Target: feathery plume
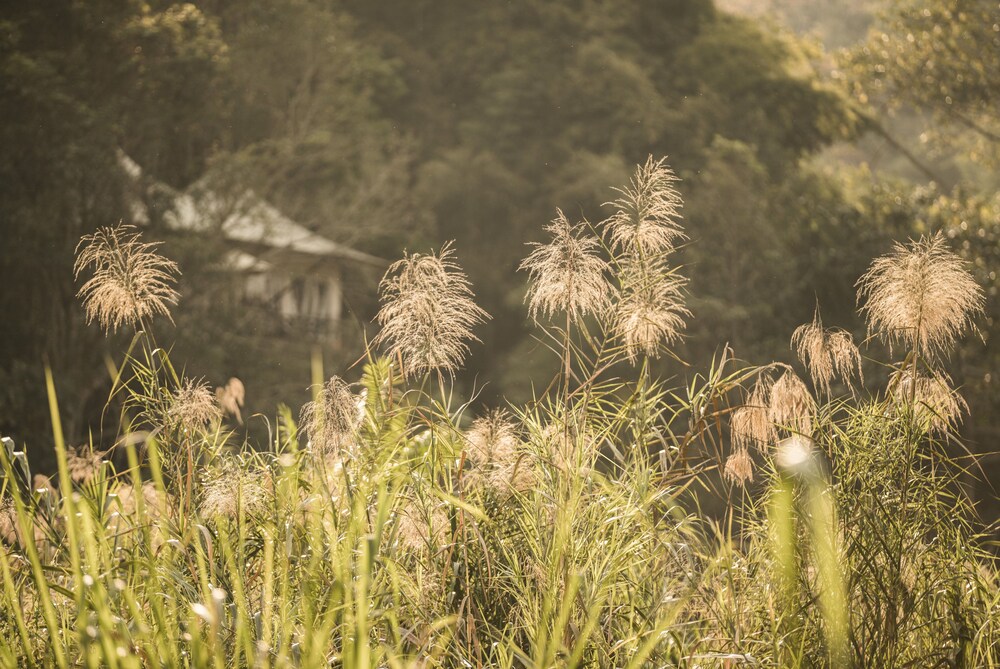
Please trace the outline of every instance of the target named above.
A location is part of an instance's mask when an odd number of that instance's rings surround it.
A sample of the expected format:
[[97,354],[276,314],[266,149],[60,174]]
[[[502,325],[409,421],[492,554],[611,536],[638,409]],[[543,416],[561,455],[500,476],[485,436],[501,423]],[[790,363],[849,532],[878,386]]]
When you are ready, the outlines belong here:
[[235,377],[231,377],[224,386],[216,388],[216,397],[219,405],[225,413],[234,417],[240,425],[243,423],[241,413],[241,409],[244,405],[245,399],[245,387],[241,380]]
[[380,285],[382,306],[376,318],[383,328],[374,342],[387,344],[390,355],[402,357],[405,373],[414,376],[433,370],[442,370],[452,374],[462,363],[469,350],[467,340],[478,341],[471,330],[490,316],[475,303],[468,279],[453,259],[453,250],[446,244],[438,254],[408,254],[390,267]]
[[684,305],[682,290],[687,281],[668,268],[663,256],[655,259],[644,260],[634,259],[623,262],[621,275],[622,287],[621,295],[614,308],[613,321],[613,331],[623,341],[628,358],[633,362],[642,354],[658,358],[660,344],[670,344],[679,339],[687,317],[691,315]]
[[185,379],[175,392],[167,412],[167,416],[171,423],[188,432],[200,430],[222,418],[222,410],[216,402],[215,397],[206,383]]
[[397,513],[397,537],[400,544],[411,551],[425,551],[435,547],[439,547],[446,541],[451,530],[451,522],[443,504],[437,502],[428,508],[421,504],[415,499],[409,499]]
[[939,232],[932,237],[923,236],[907,245],[896,243],[890,253],[874,260],[869,269],[858,281],[858,299],[867,298],[862,311],[867,317],[869,331],[878,331],[881,337],[891,345],[900,341],[927,359],[933,359],[937,354],[950,352],[957,338],[971,325],[974,317],[983,312],[984,298],[982,290],[975,281],[961,258],[949,249],[943,235]]
[[475,420],[465,436],[468,446],[469,457],[476,465],[486,465],[508,462],[517,457],[519,441],[516,427],[512,422],[507,411],[503,410],[493,410],[486,415]]
[[640,254],[657,254],[673,250],[675,242],[687,238],[678,222],[681,217],[682,199],[673,184],[679,180],[663,159],[655,162],[650,155],[644,166],[638,166],[629,186],[623,189],[615,189],[622,195],[613,202],[605,203],[617,209],[604,223],[610,235],[612,247]]
[[104,227],[92,234],[83,237],[77,248],[77,255],[74,267],[74,275],[77,279],[87,267],[93,267],[93,276],[83,284],[77,295],[82,298],[89,323],[96,319],[107,333],[125,324],[134,327],[144,319],[159,314],[171,318],[168,305],[176,305],[179,296],[173,286],[179,272],[176,263],[154,252],[159,243],[141,243],[141,234],[128,224],[115,227]]
[[300,413],[300,424],[307,434],[314,452],[321,455],[349,453],[354,449],[356,435],[363,415],[359,411],[359,397],[352,393],[347,383],[337,376],[333,376],[321,389],[315,401],[305,403]]
[[771,390],[771,400],[769,410],[769,416],[772,423],[796,433],[808,436],[812,434],[812,419],[815,403],[806,386],[802,380],[790,370],[786,370],[774,384]]
[[531,488],[535,481],[535,474],[531,462],[522,449],[516,426],[511,420],[507,411],[495,410],[473,422],[472,426],[465,436],[468,443],[469,458],[475,466],[469,473],[467,480],[470,486],[482,484],[501,492],[523,492]]
[[745,485],[747,481],[753,481],[753,464],[747,448],[738,448],[732,452],[726,461],[724,469],[724,477],[730,481],[741,485]]
[[603,313],[609,303],[609,285],[605,276],[607,265],[596,253],[598,241],[592,237],[581,234],[582,224],[571,225],[561,210],[557,210],[557,217],[544,229],[552,235],[552,240],[547,244],[532,244],[536,247],[521,264],[519,269],[528,271],[531,279],[526,297],[532,318],[537,319],[540,314],[547,317],[563,311],[574,322],[586,315]]
[[961,420],[962,414],[968,411],[968,405],[958,392],[952,388],[952,381],[946,373],[933,371],[928,375],[918,373],[915,377],[909,368],[892,373],[889,386],[893,389],[893,396],[897,406],[904,407],[909,404],[911,397],[914,401],[914,418],[924,431],[944,433]]
[[824,329],[818,308],[812,322],[798,327],[792,334],[791,345],[806,368],[815,387],[820,391],[829,395],[831,391],[831,383],[838,375],[847,382],[857,372],[858,378],[863,381],[860,352],[855,345],[850,334],[845,331],[833,328]]
[[765,374],[760,374],[751,393],[743,405],[734,410],[730,422],[731,437],[734,452],[751,447],[762,449],[766,448],[775,436],[775,430],[769,415],[769,401],[768,397],[773,383],[770,377]]
[[92,450],[85,446],[81,446],[77,448],[69,449],[67,453],[67,465],[71,480],[76,484],[83,485],[91,481],[102,465],[105,452]]
[[248,515],[256,515],[262,513],[266,508],[269,496],[265,484],[269,479],[269,472],[258,470],[249,470],[237,463],[228,463],[220,469],[209,474],[202,484],[199,512],[202,517],[224,517],[235,518],[241,513]]

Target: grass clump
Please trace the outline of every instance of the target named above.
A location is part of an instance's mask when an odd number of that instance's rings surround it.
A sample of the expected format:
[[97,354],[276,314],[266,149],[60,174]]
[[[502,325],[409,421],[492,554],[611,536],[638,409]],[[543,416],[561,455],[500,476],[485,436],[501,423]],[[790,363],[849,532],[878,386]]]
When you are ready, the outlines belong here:
[[[66,447],[53,383],[48,378],[59,485],[32,475],[23,452],[7,439],[2,450],[0,661],[6,666],[419,667],[996,666],[1000,661],[1000,608],[994,559],[984,550],[949,447],[964,404],[939,366],[940,357],[977,314],[982,296],[937,237],[896,249],[861,280],[873,332],[909,347],[880,392],[839,395],[837,383],[861,378],[860,353],[846,331],[824,328],[818,316],[792,336],[814,389],[787,365],[740,366],[728,349],[682,387],[651,378],[648,361],[670,351],[691,315],[684,306],[684,279],[670,260],[676,242],[684,239],[676,179],[663,162],[649,161],[639,169],[604,225],[571,224],[561,212],[549,227],[553,241],[535,248],[523,265],[533,280],[528,295],[532,317],[562,321],[541,330],[563,363],[560,375],[528,405],[497,407],[477,416],[455,398],[449,383],[485,318],[452,251],[409,255],[391,267],[382,285],[381,334],[355,381],[335,376],[320,386],[298,417],[280,408],[266,443],[248,444],[234,437],[246,388],[235,378],[217,390],[177,373],[145,322],[173,300],[172,265],[128,228],[84,240],[79,269],[99,263],[81,294],[105,328],[133,327],[136,336],[116,374],[112,397],[120,399],[122,433],[114,443]],[[727,503],[721,515],[701,510],[714,495]],[[121,254],[148,268],[110,262]],[[949,287],[932,276],[939,266]]]

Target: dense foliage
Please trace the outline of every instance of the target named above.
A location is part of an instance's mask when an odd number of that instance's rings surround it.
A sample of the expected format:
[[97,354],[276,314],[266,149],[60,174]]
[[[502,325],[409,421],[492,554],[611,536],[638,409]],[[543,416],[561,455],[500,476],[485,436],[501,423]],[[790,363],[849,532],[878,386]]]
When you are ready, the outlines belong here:
[[[467,357],[474,327],[486,318],[451,247],[427,254],[408,254],[389,268],[381,284],[380,333],[355,384],[336,376],[317,386],[299,417],[279,408],[263,443],[245,442],[236,431],[246,388],[236,379],[215,390],[180,373],[148,327],[175,299],[173,264],[128,226],[105,228],[84,238],[77,257],[84,311],[110,330],[135,332],[124,358],[111,369],[121,432],[113,444],[66,447],[52,372],[45,377],[58,467],[57,482],[33,472],[24,451],[6,437],[0,450],[0,660],[5,666],[470,667],[934,666],[989,667],[1000,665],[1000,594],[996,566],[959,477],[963,468],[945,449],[968,407],[939,364],[981,317],[986,296],[941,234],[909,241],[874,260],[857,284],[871,334],[895,345],[896,353],[880,363],[891,375],[873,394],[861,389],[862,357],[852,335],[815,317],[790,336],[799,363],[741,364],[728,347],[684,384],[659,382],[649,370],[698,316],[685,307],[676,246],[684,240],[676,178],[664,162],[648,159],[613,203],[613,214],[598,225],[571,222],[561,210],[521,266],[529,273],[528,309],[559,362],[559,374],[533,400],[480,413],[455,398],[452,377]],[[725,508],[717,523],[700,506],[713,498]]]

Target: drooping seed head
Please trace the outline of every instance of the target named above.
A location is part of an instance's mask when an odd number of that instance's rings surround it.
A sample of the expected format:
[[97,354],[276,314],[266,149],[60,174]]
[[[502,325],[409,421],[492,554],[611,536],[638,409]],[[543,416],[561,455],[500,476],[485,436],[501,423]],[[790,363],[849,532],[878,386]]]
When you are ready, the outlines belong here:
[[604,223],[610,237],[612,247],[639,254],[657,254],[671,251],[678,240],[687,238],[679,223],[683,202],[679,193],[673,186],[679,180],[663,159],[655,162],[650,155],[645,164],[638,166],[629,186],[618,190],[620,197],[613,202],[606,203],[617,210]]
[[222,418],[222,409],[217,403],[214,395],[206,383],[185,378],[174,393],[171,403],[167,411],[167,417],[169,422],[187,432],[194,432],[204,429]]
[[269,494],[265,484],[269,479],[269,472],[257,469],[250,469],[240,463],[232,462],[209,474],[202,484],[200,493],[199,514],[205,518],[220,517],[235,518],[242,513],[248,515],[258,515],[266,509],[269,498]]
[[358,407],[359,397],[352,393],[347,383],[337,376],[333,376],[321,389],[315,400],[305,404],[300,413],[300,426],[307,434],[314,453],[321,456],[347,454],[353,452],[360,423]]
[[503,410],[494,410],[474,421],[465,436],[468,447],[468,452],[470,459],[477,464],[481,465],[507,463],[517,456],[519,442],[516,425],[512,422],[508,413]]
[[620,275],[622,289],[613,313],[613,330],[623,343],[628,357],[634,363],[641,353],[651,357],[659,357],[661,345],[668,345],[680,339],[681,333],[685,326],[685,318],[691,315],[684,303],[682,290],[687,280],[668,268],[664,258],[660,256],[652,259],[632,259],[623,263]]
[[745,485],[747,481],[753,481],[753,466],[752,459],[747,449],[743,448],[738,448],[732,452],[726,461],[723,474],[726,479],[734,483],[741,485]]
[[798,327],[794,332],[791,339],[791,345],[806,368],[816,389],[829,395],[832,381],[838,376],[846,382],[856,373],[859,379],[863,380],[861,368],[861,356],[850,334],[845,331],[837,329],[824,329],[818,308],[812,322]]
[[973,319],[983,312],[984,296],[962,259],[949,249],[941,232],[931,237],[923,237],[906,245],[896,243],[891,252],[874,260],[869,269],[858,281],[858,300],[867,299],[861,311],[867,316],[869,331],[876,332],[891,345],[899,341],[926,359],[949,353],[966,329],[973,327]]
[[733,411],[730,423],[731,438],[734,452],[752,447],[764,450],[772,442],[775,436],[775,430],[769,414],[769,397],[773,383],[768,375],[761,373],[758,377],[753,389],[745,403]]
[[588,314],[601,314],[608,308],[610,287],[606,279],[607,264],[596,254],[600,244],[595,238],[582,234],[582,224],[571,225],[561,210],[557,210],[557,217],[544,229],[553,236],[549,244],[534,244],[535,248],[521,264],[520,269],[528,271],[531,279],[526,298],[529,302],[529,312],[535,320],[541,315],[546,317],[565,312],[574,323]]
[[906,407],[913,399],[913,418],[923,431],[943,433],[960,422],[963,414],[968,411],[968,405],[962,396],[953,388],[951,378],[946,373],[933,371],[929,374],[918,373],[914,378],[912,370],[908,368],[894,372],[890,379],[890,386],[893,390],[893,398],[898,408]]
[[216,388],[216,396],[218,403],[225,413],[234,417],[242,425],[241,409],[244,405],[245,399],[245,387],[241,380],[235,377],[231,377],[224,386]]
[[517,426],[511,419],[509,413],[503,410],[495,410],[473,422],[472,426],[465,436],[467,441],[469,458],[474,465],[464,480],[472,487],[483,485],[499,493],[523,492],[532,487],[536,479],[532,462],[523,448]]
[[74,266],[74,275],[77,279],[88,268],[92,268],[93,274],[79,289],[78,295],[83,301],[89,323],[96,320],[106,332],[114,331],[123,325],[136,326],[143,320],[159,314],[171,318],[168,305],[176,305],[178,298],[174,285],[179,272],[175,263],[154,251],[160,244],[142,242],[140,233],[131,225],[119,225],[115,227],[104,227],[92,234],[83,237],[77,247],[77,255]]
[[84,485],[90,482],[101,468],[105,452],[93,450],[87,445],[67,450],[67,465],[70,478],[75,484]]
[[435,502],[425,505],[415,498],[410,498],[399,510],[396,517],[397,529],[397,539],[402,548],[417,552],[425,552],[438,549],[449,540],[451,532],[451,523],[444,504]]
[[815,402],[803,381],[790,370],[786,370],[774,384],[771,390],[771,398],[769,414],[770,420],[774,425],[808,437],[812,434],[813,416],[815,408]]
[[467,341],[479,341],[472,333],[473,327],[486,321],[490,316],[476,304],[468,279],[453,259],[453,250],[446,244],[438,254],[406,254],[404,258],[391,265],[380,285],[381,308],[376,318],[383,328],[375,340],[376,344],[386,344],[390,356],[402,358],[405,375],[413,376],[435,370],[453,374],[460,367],[469,351]]

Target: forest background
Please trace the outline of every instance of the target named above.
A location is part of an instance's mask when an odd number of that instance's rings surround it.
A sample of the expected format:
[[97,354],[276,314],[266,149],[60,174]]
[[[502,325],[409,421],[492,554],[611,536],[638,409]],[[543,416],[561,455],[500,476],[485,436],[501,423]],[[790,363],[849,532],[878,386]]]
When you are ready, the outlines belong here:
[[[198,181],[255,190],[294,220],[336,241],[391,261],[405,250],[426,251],[452,239],[481,305],[492,315],[459,382],[464,394],[488,406],[531,399],[533,379],[549,379],[560,361],[532,336],[523,302],[526,278],[516,267],[559,206],[573,219],[601,220],[613,192],[648,155],[666,155],[679,177],[689,241],[680,253],[694,315],[676,360],[660,361],[658,372],[680,383],[726,344],[751,364],[791,359],[787,336],[821,305],[823,320],[865,338],[852,284],[895,241],[943,229],[987,291],[986,318],[947,367],[971,407],[962,431],[972,448],[985,455],[975,485],[986,517],[995,517],[1000,460],[993,456],[1000,433],[1000,368],[997,276],[1000,261],[1000,4],[983,0],[710,1],[522,0],[501,3],[452,0],[268,0],[174,2],[11,0],[0,11],[0,431],[25,445],[36,466],[46,469],[51,452],[43,364],[54,369],[66,432],[74,443],[117,431],[100,420],[111,382],[105,362],[129,344],[86,323],[71,269],[79,237],[129,217],[128,183],[117,158],[122,150],[159,181],[181,190]],[[227,298],[231,287],[216,270],[222,239],[172,237],[158,230],[183,271],[182,303],[159,335],[187,365],[187,373],[218,385],[235,375],[247,384],[248,412],[272,414],[279,401],[297,408],[310,397],[312,340],[282,331],[267,312]],[[378,271],[361,270],[349,281],[347,335],[338,347],[321,349],[326,368],[350,378],[375,310]],[[866,380],[882,385],[887,371],[866,362]]]

